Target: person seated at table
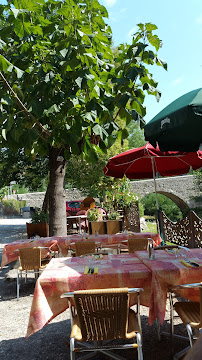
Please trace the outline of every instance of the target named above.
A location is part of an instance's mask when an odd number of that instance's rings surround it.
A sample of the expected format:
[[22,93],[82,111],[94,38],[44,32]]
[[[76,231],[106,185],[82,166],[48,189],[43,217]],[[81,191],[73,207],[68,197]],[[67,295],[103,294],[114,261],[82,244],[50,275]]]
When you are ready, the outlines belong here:
[[95,207],[95,199],[92,197],[87,197],[87,199],[86,197],[80,205],[80,209],[83,210],[87,210]]
[[[84,230],[87,234],[88,230],[88,222],[86,217],[86,219],[82,219],[81,217],[80,222],[81,226],[81,230]],[[79,210],[76,215],[77,216],[82,215],[87,216],[87,210]],[[77,230],[79,230],[79,224],[77,221],[76,226],[77,224]]]

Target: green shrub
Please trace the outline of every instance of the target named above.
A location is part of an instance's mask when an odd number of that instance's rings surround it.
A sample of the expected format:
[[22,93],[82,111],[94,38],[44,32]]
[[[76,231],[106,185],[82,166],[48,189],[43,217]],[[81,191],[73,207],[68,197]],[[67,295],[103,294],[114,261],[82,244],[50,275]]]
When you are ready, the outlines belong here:
[[87,213],[87,217],[88,221],[101,221],[102,219],[102,215],[99,209],[100,208],[91,208],[93,209],[89,209]]
[[[182,212],[179,208],[172,200],[165,196],[161,194],[157,194],[158,199],[159,209],[163,211],[170,220],[174,222],[177,222],[183,218]],[[156,206],[156,201],[155,194],[150,194],[141,199],[142,204],[143,202],[144,210],[144,214],[146,215],[155,216]]]
[[38,211],[40,210],[36,211],[37,212],[33,213],[31,221],[31,223],[39,224],[40,223],[45,223],[43,222],[49,223],[49,215],[43,211]]
[[108,220],[116,220],[120,219],[120,215],[118,211],[112,210],[111,212],[110,210],[107,214]]
[[22,208],[26,205],[26,201],[20,201],[16,200],[12,199],[14,200],[4,200],[2,201],[4,210],[4,214],[7,215],[20,215],[21,211]]

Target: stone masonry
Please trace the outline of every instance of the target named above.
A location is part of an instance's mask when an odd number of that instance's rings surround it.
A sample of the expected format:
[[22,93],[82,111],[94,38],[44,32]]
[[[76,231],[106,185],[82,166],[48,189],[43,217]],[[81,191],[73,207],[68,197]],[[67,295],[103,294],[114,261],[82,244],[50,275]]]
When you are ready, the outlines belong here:
[[[177,204],[181,210],[185,210],[187,208],[192,208],[202,206],[202,204],[195,203],[194,197],[199,196],[194,185],[194,179],[192,175],[185,175],[183,176],[169,177],[156,179],[157,193],[163,194],[169,198]],[[134,191],[142,197],[154,192],[154,182],[153,178],[148,180],[142,180],[132,181],[131,184]],[[27,201],[27,206],[41,208],[43,201],[45,192],[39,192],[37,193],[31,193],[15,195],[12,195],[13,198]],[[66,190],[66,197],[67,201],[84,199],[87,196],[76,188]]]

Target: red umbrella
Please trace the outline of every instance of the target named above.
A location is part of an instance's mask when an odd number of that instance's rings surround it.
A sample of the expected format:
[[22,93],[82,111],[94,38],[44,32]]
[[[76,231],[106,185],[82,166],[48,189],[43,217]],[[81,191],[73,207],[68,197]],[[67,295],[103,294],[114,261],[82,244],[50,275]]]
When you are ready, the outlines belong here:
[[155,149],[149,142],[144,146],[140,147],[129,150],[110,158],[107,164],[103,170],[105,175],[110,176],[117,178],[121,178],[125,175],[130,179],[139,179],[152,178],[154,179],[154,183],[156,198],[157,210],[158,208],[158,203],[156,191],[156,187],[155,176],[157,172],[162,176],[170,176],[181,175],[189,172],[190,168],[196,170],[202,167],[202,151],[198,150],[197,152],[187,152],[171,151],[163,152],[159,150],[158,145]]

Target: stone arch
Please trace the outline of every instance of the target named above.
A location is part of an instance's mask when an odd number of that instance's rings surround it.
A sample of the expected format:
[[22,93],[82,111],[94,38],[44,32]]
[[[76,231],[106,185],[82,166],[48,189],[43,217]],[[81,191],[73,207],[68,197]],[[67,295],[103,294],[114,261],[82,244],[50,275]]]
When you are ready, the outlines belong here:
[[173,201],[179,208],[183,213],[186,209],[189,209],[189,207],[187,203],[182,199],[178,196],[170,192],[161,191],[157,191],[157,193],[161,194],[167,197]]
[[[192,208],[199,207],[195,200],[198,196],[196,187],[194,185],[194,180],[193,175],[183,175],[181,176],[159,178],[156,179],[156,183],[157,193],[162,194],[166,196],[172,200],[180,209],[182,211]],[[154,179],[147,179],[145,180],[136,180],[131,182],[132,187],[134,192],[138,194],[142,197],[144,197],[149,194],[154,192]]]

